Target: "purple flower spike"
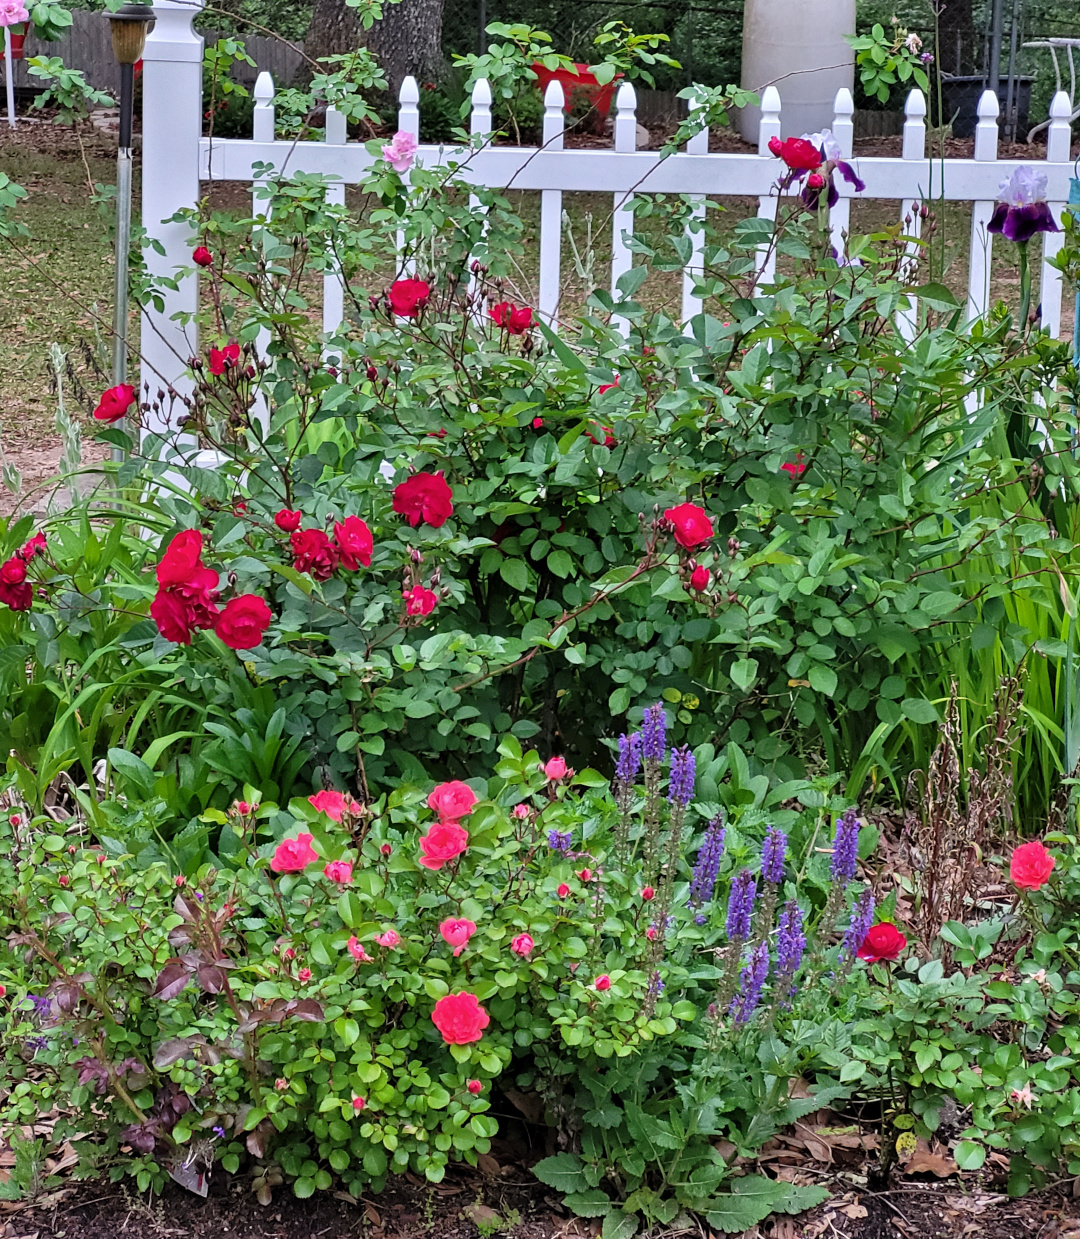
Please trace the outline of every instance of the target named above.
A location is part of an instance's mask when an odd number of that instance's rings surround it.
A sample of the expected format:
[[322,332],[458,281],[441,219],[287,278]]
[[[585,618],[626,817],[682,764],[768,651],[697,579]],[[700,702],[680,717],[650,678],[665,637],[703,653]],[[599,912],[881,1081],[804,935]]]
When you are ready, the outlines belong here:
[[865,890],[859,897],[853,909],[850,922],[844,936],[838,957],[838,963],[854,960],[860,947],[873,923],[875,907],[873,895],[869,890]]
[[742,1026],[748,1023],[760,1002],[762,991],[768,974],[769,960],[768,945],[764,942],[754,949],[747,963],[741,970],[739,992],[735,995],[730,1008],[736,1026]]
[[668,800],[673,805],[687,806],[693,798],[695,783],[695,757],[687,745],[681,748],[672,750],[670,771]]
[[548,832],[548,845],[550,849],[554,851],[565,852],[570,849],[572,842],[572,836],[571,832],[563,832],[553,829]]
[[858,835],[860,823],[853,808],[846,811],[836,824],[831,865],[831,873],[833,880],[845,883],[849,881],[855,876],[858,856]]
[[718,815],[709,824],[693,870],[691,881],[688,906],[697,907],[712,900],[723,854],[725,839],[725,829],[722,816]]
[[731,942],[744,942],[750,938],[752,914],[756,893],[756,881],[750,870],[744,869],[733,879],[729,900],[726,923],[726,935]]
[[761,868],[761,874],[764,880],[777,885],[783,882],[787,838],[785,834],[776,827],[769,827],[762,847]]
[[796,900],[791,900],[784,907],[780,916],[777,935],[777,974],[775,989],[783,1004],[787,1004],[794,992],[793,983],[801,965],[807,944],[803,926],[802,913]]
[[663,705],[658,704],[645,709],[640,736],[642,757],[646,760],[663,761],[666,749],[666,718]]
[[1010,178],[1002,182],[993,215],[987,226],[988,232],[997,233],[1016,243],[1026,243],[1038,232],[1060,232],[1046,201],[1047,173],[1027,165],[1015,169]]
[[641,766],[641,737],[639,733],[635,733],[629,736],[621,735],[618,740],[619,754],[615,772],[617,780],[624,784],[631,784],[635,781]]

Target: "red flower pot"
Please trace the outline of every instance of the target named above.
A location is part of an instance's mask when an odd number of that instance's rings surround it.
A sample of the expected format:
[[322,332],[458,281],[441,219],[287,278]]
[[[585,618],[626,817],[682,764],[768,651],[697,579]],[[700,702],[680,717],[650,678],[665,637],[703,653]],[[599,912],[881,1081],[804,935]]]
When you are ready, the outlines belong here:
[[618,73],[611,82],[604,85],[598,83],[586,64],[576,63],[577,75],[567,69],[548,70],[538,61],[531,66],[537,76],[539,88],[543,94],[551,81],[558,81],[564,90],[564,112],[568,112],[583,93],[600,117],[605,118],[609,115],[616,88],[623,75]]
[[[24,46],[27,32],[16,33],[13,29],[10,36],[13,61],[19,60],[23,60],[25,55]],[[0,35],[0,60],[4,59],[5,51],[2,35]]]

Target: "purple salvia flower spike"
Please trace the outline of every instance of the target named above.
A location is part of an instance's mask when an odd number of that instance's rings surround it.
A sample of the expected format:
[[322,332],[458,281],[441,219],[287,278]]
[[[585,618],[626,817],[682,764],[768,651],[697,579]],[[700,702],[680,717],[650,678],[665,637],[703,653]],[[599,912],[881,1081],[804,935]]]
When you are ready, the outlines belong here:
[[867,889],[859,897],[853,909],[850,921],[844,936],[838,957],[838,963],[854,960],[873,923],[875,908],[875,903],[872,892]]
[[699,906],[712,900],[723,855],[725,839],[725,829],[722,815],[719,815],[709,823],[696,861],[691,880],[688,905],[692,907]]
[[831,865],[831,874],[834,881],[845,883],[854,878],[857,869],[859,820],[854,809],[848,809],[836,824]]
[[695,758],[689,747],[685,746],[681,748],[672,750],[670,771],[668,800],[673,805],[688,806],[693,798],[695,783]]
[[776,827],[769,827],[762,847],[761,864],[761,874],[764,881],[777,885],[783,882],[787,840],[786,835]]
[[794,982],[802,963],[807,944],[804,930],[801,910],[796,900],[790,900],[781,911],[777,935],[775,992],[780,1001],[782,1007],[788,1007],[795,991]]
[[726,923],[726,931],[728,939],[733,942],[746,942],[750,937],[753,908],[756,894],[756,881],[750,870],[744,868],[733,880],[730,892]]
[[768,974],[769,962],[768,944],[763,942],[755,948],[746,964],[741,970],[739,991],[732,1001],[730,1009],[736,1026],[742,1026],[748,1023],[760,1002],[762,992]]
[[641,732],[641,751],[643,759],[663,762],[666,749],[666,717],[663,705],[657,704],[644,710]]
[[641,740],[639,732],[631,735],[622,734],[618,739],[619,755],[615,771],[616,779],[623,784],[631,784],[635,781],[641,766]]

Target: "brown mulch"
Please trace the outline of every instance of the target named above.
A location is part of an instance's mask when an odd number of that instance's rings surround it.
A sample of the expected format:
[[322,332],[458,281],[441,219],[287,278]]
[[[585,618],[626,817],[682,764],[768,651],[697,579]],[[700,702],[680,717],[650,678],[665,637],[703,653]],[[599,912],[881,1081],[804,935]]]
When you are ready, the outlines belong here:
[[[427,1185],[412,1176],[392,1180],[383,1193],[355,1200],[342,1192],[322,1192],[303,1202],[280,1190],[269,1207],[259,1205],[246,1180],[219,1174],[204,1200],[170,1184],[162,1197],[148,1197],[125,1185],[90,1182],[71,1186],[34,1208],[0,1202],[0,1239],[216,1239],[224,1234],[240,1239],[405,1239],[472,1239],[497,1233],[516,1239],[581,1239],[598,1235],[599,1223],[570,1216],[553,1193],[516,1166],[508,1166],[492,1177],[458,1166],[440,1186]],[[885,1192],[869,1192],[846,1181],[854,1176],[839,1175],[822,1178],[834,1195],[824,1206],[800,1217],[777,1216],[743,1234],[742,1239],[1080,1239],[1080,1200],[1048,1191],[1015,1200],[955,1178],[896,1184]],[[696,1229],[657,1230],[656,1235],[694,1234],[710,1239],[708,1225],[696,1224]]]

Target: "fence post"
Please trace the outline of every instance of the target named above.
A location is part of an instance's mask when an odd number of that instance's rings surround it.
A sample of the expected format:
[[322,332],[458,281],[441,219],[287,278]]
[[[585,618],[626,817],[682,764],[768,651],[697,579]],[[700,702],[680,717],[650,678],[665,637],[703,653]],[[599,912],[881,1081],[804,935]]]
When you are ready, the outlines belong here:
[[[705,234],[703,228],[706,212],[705,197],[694,195],[691,218],[697,226],[697,230],[686,229],[686,237],[690,243],[691,259],[683,271],[682,284],[682,302],[681,315],[684,326],[695,316],[701,313],[702,301],[694,292],[694,279],[703,275],[704,265]],[[686,155],[708,154],[709,131],[707,126],[688,140],[686,147]],[[693,99],[690,104],[690,117],[701,104]]]
[[[540,316],[552,326],[556,326],[556,318],[560,295],[562,229],[562,193],[558,190],[542,190],[541,195],[540,253],[538,309]],[[553,79],[547,86],[544,97],[543,144],[544,151],[562,151],[564,146],[565,119],[563,110],[564,94],[562,86]]]
[[[1044,248],[1040,284],[1041,318],[1042,326],[1048,328],[1052,337],[1056,339],[1060,335],[1062,308],[1062,274],[1049,262],[1060,250],[1064,239],[1061,233],[1043,233]],[[1059,90],[1052,99],[1049,112],[1050,122],[1047,132],[1046,161],[1051,162],[1070,163],[1072,105],[1068,93]],[[1050,207],[1056,220],[1060,220],[1065,201],[1051,201]]]
[[[142,223],[149,238],[161,244],[164,254],[148,247],[144,252],[150,277],[174,277],[176,266],[191,265],[191,224],[162,222],[182,207],[196,207],[199,198],[202,121],[202,69],[203,39],[192,29],[192,21],[203,7],[203,0],[159,0],[153,5],[156,24],[148,36],[144,55],[143,92]],[[176,292],[164,291],[164,309],[160,312],[151,308],[143,311],[141,329],[142,378],[145,402],[154,402],[160,389],[166,392],[163,408],[143,414],[144,425],[149,432],[164,433],[182,410],[169,407],[169,390],[185,395],[192,387],[185,375],[188,359],[198,351],[196,327],[185,327],[172,320],[176,313],[194,313],[198,306],[198,278],[192,273],[179,280]]]
[[[471,98],[470,132],[474,139],[480,137],[485,145],[490,143],[493,126],[491,111],[492,96],[489,82],[485,77],[476,81],[473,88]],[[469,292],[475,294],[480,285],[477,276],[469,272]],[[474,196],[470,196],[470,211],[475,212],[480,208],[480,200]],[[484,319],[483,307],[479,306],[476,311],[480,322]],[[485,237],[487,232],[486,217],[482,226]]]
[[[992,235],[986,230],[994,209],[994,200],[975,202],[973,208],[969,271],[968,312],[970,318],[978,318],[989,308],[992,247]],[[999,100],[991,89],[983,93],[978,106],[978,119],[975,136],[974,159],[981,162],[997,161]]]
[[[769,148],[770,140],[781,137],[781,97],[775,86],[767,86],[762,95],[758,150],[760,157],[776,162]],[[774,277],[776,259],[775,250],[771,244],[767,243],[758,246],[758,270],[757,285],[771,283]],[[771,193],[760,198],[757,217],[775,223],[779,201],[779,193]]]
[[[323,275],[323,332],[329,336],[337,334],[345,317],[345,301],[344,276],[337,264]],[[329,106],[326,113],[324,136],[327,145],[344,146],[347,139],[347,125],[345,116],[335,108]],[[345,185],[343,180],[326,188],[325,197],[327,204],[345,205]]]
[[[617,284],[620,276],[631,269],[633,264],[633,254],[624,240],[624,233],[632,234],[634,229],[634,218],[632,210],[633,195],[628,193],[615,193],[614,200],[612,243],[611,289],[612,299],[618,299]],[[636,151],[636,93],[632,83],[624,82],[618,89],[616,100],[616,116],[614,124],[614,150],[620,153],[632,153]],[[611,324],[624,334],[628,335],[629,323],[623,316],[615,315]]]

